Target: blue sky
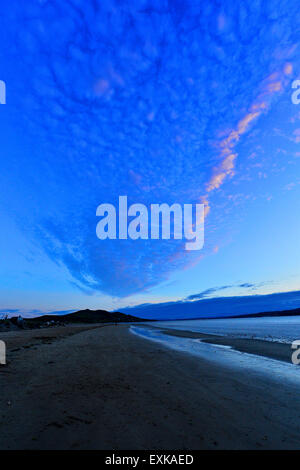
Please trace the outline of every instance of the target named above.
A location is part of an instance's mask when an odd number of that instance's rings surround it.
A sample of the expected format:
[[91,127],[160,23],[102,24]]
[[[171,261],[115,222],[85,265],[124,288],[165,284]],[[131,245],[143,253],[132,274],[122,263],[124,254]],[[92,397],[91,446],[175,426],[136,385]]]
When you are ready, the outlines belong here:
[[[94,308],[117,309],[142,303],[180,301],[205,290],[211,298],[260,295],[300,290],[299,210],[300,192],[300,107],[291,103],[292,81],[300,78],[299,44],[300,9],[297,1],[196,2],[187,0],[151,1],[80,1],[57,2],[13,0],[1,7],[0,30],[0,79],[5,80],[7,88],[7,105],[0,105],[1,152],[0,193],[1,228],[0,237],[0,311],[21,311],[28,315],[46,312]],[[99,240],[96,236],[96,207],[102,203],[117,204],[119,195],[127,195],[129,203],[206,203],[205,244],[202,251],[186,252],[182,242],[171,240]]]

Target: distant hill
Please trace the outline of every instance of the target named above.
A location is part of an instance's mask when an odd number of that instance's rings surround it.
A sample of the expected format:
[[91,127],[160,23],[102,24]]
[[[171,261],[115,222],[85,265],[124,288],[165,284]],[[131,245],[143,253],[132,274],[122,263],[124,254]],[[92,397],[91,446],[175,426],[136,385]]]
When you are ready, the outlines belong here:
[[[205,321],[207,320],[230,319],[250,318],[273,317],[298,316],[300,316],[300,307],[295,309],[285,310],[274,311],[270,311],[255,313],[236,315],[228,315],[209,317],[205,317],[181,318],[177,318],[176,321],[197,320],[201,320]],[[166,320],[160,320],[163,321],[171,321],[168,319]]]
[[[296,308],[296,309],[285,310],[273,311],[259,312],[261,313],[246,314],[227,316],[226,318],[248,318],[253,317],[251,318],[262,317],[276,317],[281,316],[279,317],[288,316],[299,316],[300,314],[300,308]],[[218,317],[220,318],[224,318],[226,317]]]
[[150,319],[166,320],[223,318],[248,316],[267,317],[277,316],[296,315],[300,315],[300,290],[298,291],[284,292],[278,293],[220,297],[209,298],[203,297],[199,294],[200,298],[195,300],[182,299],[182,300],[140,305],[124,308],[120,308],[121,312],[126,313],[146,319]]
[[130,315],[125,314],[120,312],[110,312],[103,310],[93,310],[85,309],[87,310],[82,310],[68,314],[60,315],[45,315],[29,319],[26,319],[26,323],[42,323],[54,321],[54,322],[69,323],[88,323],[111,322],[136,322],[145,321],[140,318]]

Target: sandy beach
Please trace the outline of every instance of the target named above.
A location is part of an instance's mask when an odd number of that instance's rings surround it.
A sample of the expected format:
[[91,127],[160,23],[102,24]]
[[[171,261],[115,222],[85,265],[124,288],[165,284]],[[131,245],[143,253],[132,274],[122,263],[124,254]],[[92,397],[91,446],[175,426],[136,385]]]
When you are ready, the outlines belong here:
[[[1,339],[7,343],[7,365],[0,367],[1,392],[0,397],[0,449],[169,449],[193,450],[198,449],[300,449],[300,399],[298,387],[283,383],[274,385],[274,381],[260,375],[255,380],[245,372],[217,366],[209,362],[185,353],[175,351],[132,334],[129,325],[95,325],[91,326],[76,325],[63,327],[1,333]],[[286,345],[264,345],[260,342],[248,340],[248,346],[262,354],[263,346],[271,349],[284,360]]]

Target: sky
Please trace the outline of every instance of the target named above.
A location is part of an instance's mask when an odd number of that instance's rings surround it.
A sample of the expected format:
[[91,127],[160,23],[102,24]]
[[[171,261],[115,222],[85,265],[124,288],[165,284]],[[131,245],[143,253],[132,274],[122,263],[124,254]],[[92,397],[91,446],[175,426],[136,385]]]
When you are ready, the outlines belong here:
[[[297,308],[300,288],[300,225],[299,212],[300,190],[300,106],[292,103],[292,82],[300,78],[300,8],[297,0],[223,1],[196,2],[191,0],[82,1],[12,0],[1,6],[0,27],[0,79],[6,82],[6,105],[0,105],[1,152],[0,157],[0,312],[30,316],[48,312],[66,312],[85,308],[115,310],[143,304],[198,302],[217,299],[220,314],[242,297],[251,310],[254,298],[268,299],[266,304],[258,303],[259,308],[275,309],[291,305]],[[183,240],[99,240],[96,235],[96,208],[103,203],[117,204],[120,195],[127,195],[129,204],[140,203],[149,206],[156,203],[205,204],[205,241],[202,251],[185,251]]]

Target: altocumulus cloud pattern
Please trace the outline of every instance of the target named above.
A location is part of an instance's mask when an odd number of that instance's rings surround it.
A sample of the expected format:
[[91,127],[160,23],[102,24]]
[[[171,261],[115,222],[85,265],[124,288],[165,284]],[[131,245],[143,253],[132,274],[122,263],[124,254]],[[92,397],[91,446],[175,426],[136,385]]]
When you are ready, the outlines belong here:
[[[9,197],[8,208],[16,216],[26,236],[43,249],[53,261],[68,268],[79,288],[88,292],[99,291],[118,296],[139,292],[166,280],[171,272],[188,267],[213,251],[224,231],[229,230],[230,205],[239,189],[235,185],[245,177],[252,178],[244,161],[246,136],[253,149],[259,145],[262,136],[256,124],[265,118],[288,88],[295,65],[297,34],[294,24],[299,15],[297,2],[278,1],[216,1],[198,2],[185,0],[117,1],[11,1],[6,14],[12,20],[1,27],[0,37],[6,60],[1,56],[7,89],[7,114],[23,143],[2,166]],[[109,240],[100,242],[96,237],[96,207],[105,201],[117,205],[119,195],[128,195],[128,203],[206,203],[206,231],[205,250],[200,253],[186,253],[182,241],[155,241]]]

